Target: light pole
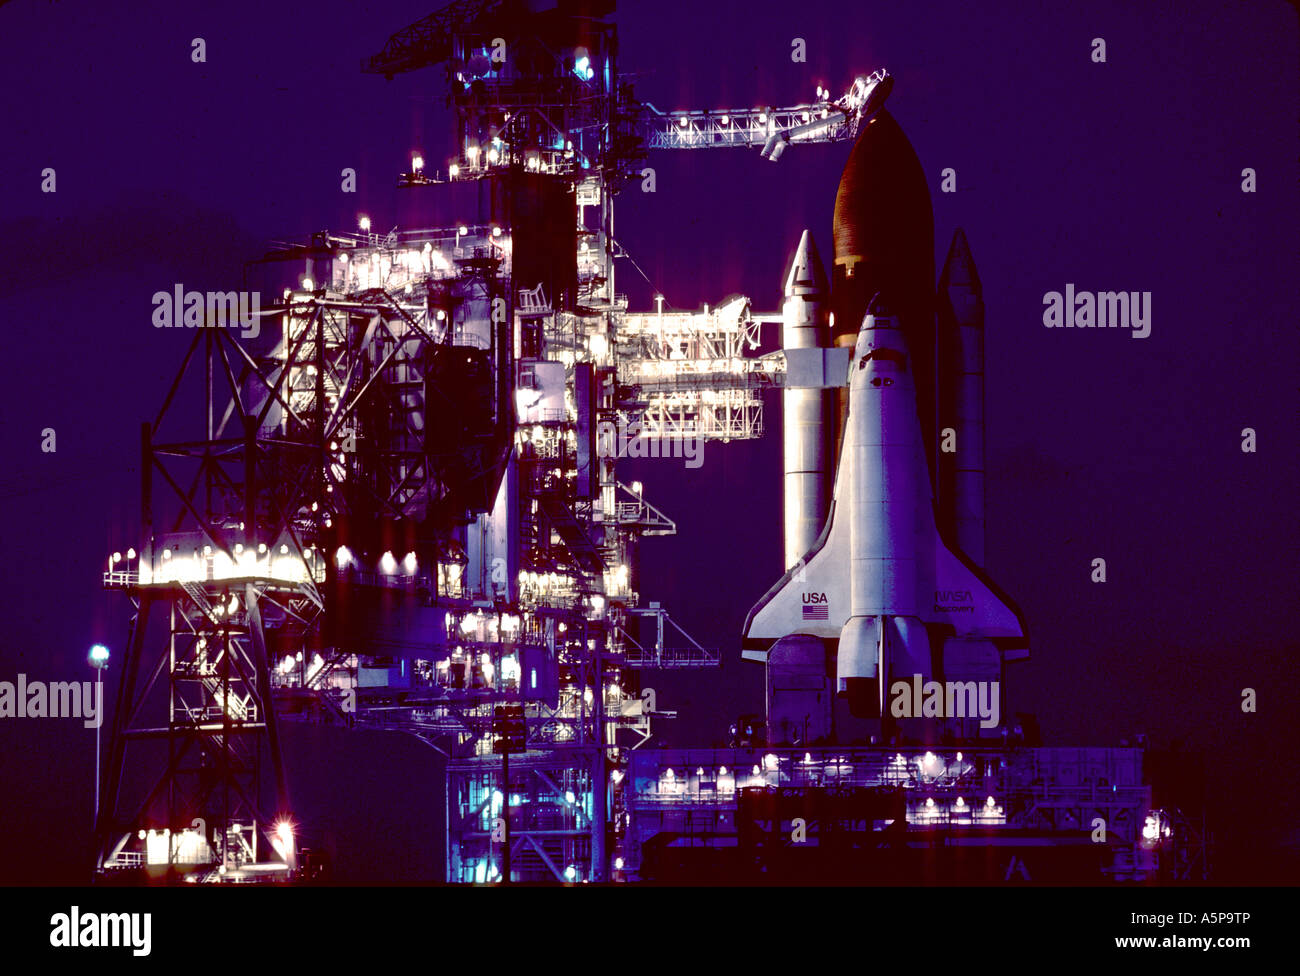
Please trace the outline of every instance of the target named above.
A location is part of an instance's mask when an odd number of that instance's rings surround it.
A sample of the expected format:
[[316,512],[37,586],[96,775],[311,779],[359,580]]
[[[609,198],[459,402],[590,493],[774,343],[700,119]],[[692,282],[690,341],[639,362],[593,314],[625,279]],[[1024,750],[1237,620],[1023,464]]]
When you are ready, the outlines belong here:
[[108,648],[101,644],[94,644],[90,650],[88,657],[90,665],[96,669],[96,699],[97,713],[96,736],[96,761],[95,765],[94,810],[96,822],[98,817],[100,793],[100,732],[103,722],[103,713],[102,678],[103,670],[107,667],[110,654]]

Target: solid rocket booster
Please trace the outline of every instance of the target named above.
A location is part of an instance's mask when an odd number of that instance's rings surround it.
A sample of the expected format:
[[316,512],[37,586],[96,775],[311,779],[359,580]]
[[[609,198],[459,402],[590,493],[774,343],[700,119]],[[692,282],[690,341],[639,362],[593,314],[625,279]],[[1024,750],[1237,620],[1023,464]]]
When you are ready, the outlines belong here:
[[[822,389],[785,389],[783,393],[784,568],[789,569],[813,547],[825,523],[829,508],[830,460],[827,441],[829,429],[829,395]],[[829,290],[826,275],[811,233],[805,229],[784,284],[782,344],[785,349],[822,347],[828,345],[827,309]]]
[[985,555],[984,305],[980,280],[964,232],[959,228],[955,233],[940,279],[938,291],[940,357],[945,386],[952,394],[941,398],[942,426],[951,426],[955,433],[955,453],[940,453],[941,508],[947,517],[959,547],[976,566],[984,566]]

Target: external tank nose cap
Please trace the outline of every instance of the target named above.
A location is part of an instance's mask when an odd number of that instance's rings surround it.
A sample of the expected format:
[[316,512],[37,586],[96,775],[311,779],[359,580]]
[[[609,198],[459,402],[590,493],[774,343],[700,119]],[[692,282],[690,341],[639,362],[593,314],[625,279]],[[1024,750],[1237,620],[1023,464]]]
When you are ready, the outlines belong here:
[[889,278],[892,273],[908,270],[919,255],[927,255],[932,267],[932,243],[933,213],[925,174],[907,137],[889,111],[882,111],[870,124],[863,126],[846,162],[837,191],[833,217],[834,263],[856,274],[855,264],[862,262],[878,267],[881,281]]

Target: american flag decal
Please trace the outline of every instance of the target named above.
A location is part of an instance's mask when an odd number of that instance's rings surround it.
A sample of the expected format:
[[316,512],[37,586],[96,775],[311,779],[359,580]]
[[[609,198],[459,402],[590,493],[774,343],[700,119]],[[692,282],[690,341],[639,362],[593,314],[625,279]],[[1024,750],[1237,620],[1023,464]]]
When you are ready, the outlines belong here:
[[809,620],[828,620],[828,605],[824,604],[815,605],[805,604],[802,607],[802,619],[806,621]]

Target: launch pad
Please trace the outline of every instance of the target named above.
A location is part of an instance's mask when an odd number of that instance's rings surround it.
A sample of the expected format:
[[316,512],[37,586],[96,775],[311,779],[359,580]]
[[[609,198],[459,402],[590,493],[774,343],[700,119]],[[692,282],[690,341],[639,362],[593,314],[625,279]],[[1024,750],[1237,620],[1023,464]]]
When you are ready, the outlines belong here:
[[[919,676],[1000,685],[1004,667],[1028,654],[1021,615],[983,572],[983,306],[972,257],[959,230],[936,292],[929,193],[907,140],[883,106],[893,79],[881,70],[801,105],[663,113],[637,100],[617,69],[612,4],[563,3],[536,13],[517,3],[462,0],[398,33],[365,69],[383,75],[442,65],[456,119],[456,154],[438,166],[416,153],[398,183],[421,197],[435,227],[378,234],[363,215],[357,228],[278,246],[259,265],[265,301],[258,338],[198,329],[160,413],[142,429],[142,538],[104,576],[136,609],[97,821],[101,877],[138,873],[215,881],[300,875],[298,833],[276,723],[297,720],[406,731],[446,757],[447,880],[454,882],[1057,877],[1074,872],[1125,880],[1153,874],[1174,827],[1151,803],[1138,749],[1042,749],[1012,743],[1005,721],[981,728],[980,717],[891,717],[887,697],[893,680]],[[647,748],[662,710],[640,687],[648,668],[716,668],[725,650],[701,645],[679,628],[636,567],[640,540],[678,531],[638,483],[619,479],[619,458],[647,456],[649,443],[743,440],[764,435],[764,395],[780,390],[784,406],[785,562],[744,626],[745,656],[767,671],[765,742],[720,751]],[[633,311],[617,288],[614,201],[651,149],[755,148],[752,165],[769,165],[791,146],[855,141],[836,204],[832,275],[826,276],[810,233],[796,248],[780,312],[761,313],[740,295],[696,311]],[[155,742],[153,786],[128,799],[122,783],[141,742]],[[762,325],[780,323],[782,351],[758,356]],[[507,705],[524,718],[519,741],[501,725]]]

